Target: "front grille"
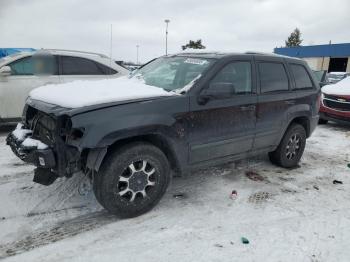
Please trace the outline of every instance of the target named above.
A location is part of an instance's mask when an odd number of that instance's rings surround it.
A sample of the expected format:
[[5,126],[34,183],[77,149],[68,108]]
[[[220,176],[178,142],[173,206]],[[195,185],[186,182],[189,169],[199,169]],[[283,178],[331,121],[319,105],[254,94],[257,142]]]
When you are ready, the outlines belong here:
[[53,145],[55,141],[55,131],[56,125],[55,120],[51,117],[43,113],[38,111],[39,112],[35,115],[30,123],[30,127],[33,131],[33,133],[32,137],[39,140],[44,143],[48,145]]
[[350,99],[347,99],[340,97],[329,95],[325,95],[325,98],[323,99],[323,103],[326,107],[337,110],[342,111],[350,111]]
[[334,100],[342,99],[346,101],[344,102],[350,102],[350,98],[347,98],[333,95],[323,94],[325,99],[329,99]]

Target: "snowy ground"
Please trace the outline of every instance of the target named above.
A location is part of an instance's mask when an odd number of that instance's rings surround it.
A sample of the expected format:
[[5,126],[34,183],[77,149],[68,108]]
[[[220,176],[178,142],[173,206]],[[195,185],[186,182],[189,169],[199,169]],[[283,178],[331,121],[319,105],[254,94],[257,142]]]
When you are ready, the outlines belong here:
[[[287,170],[271,165],[265,157],[242,162],[235,167],[231,165],[198,171],[185,178],[175,178],[165,197],[153,211],[140,217],[126,220],[119,220],[104,212],[96,202],[83,177],[77,176],[71,179],[58,181],[48,187],[32,183],[32,167],[24,164],[13,155],[5,144],[5,133],[0,133],[0,257],[8,261],[182,261],[350,261],[350,170],[347,166],[350,161],[350,128],[332,124],[323,126],[319,126],[307,143],[306,151],[298,169]],[[263,177],[264,181],[253,181],[245,175],[245,171],[255,171]],[[237,190],[239,196],[235,199],[229,198],[232,190]],[[241,237],[246,237],[251,243],[242,245]],[[343,182],[343,184],[332,184],[335,179]]]

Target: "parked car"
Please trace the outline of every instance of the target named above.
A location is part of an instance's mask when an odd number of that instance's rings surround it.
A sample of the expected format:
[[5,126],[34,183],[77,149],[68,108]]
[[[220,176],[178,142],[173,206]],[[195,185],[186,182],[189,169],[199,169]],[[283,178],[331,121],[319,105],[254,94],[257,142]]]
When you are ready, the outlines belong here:
[[90,79],[101,79],[109,77],[117,77],[128,74],[128,70],[111,61],[108,57],[101,54],[91,53],[78,51],[60,50],[40,50],[38,51],[17,53],[0,59],[0,124],[5,122],[7,123],[17,121],[20,119],[26,99],[30,91],[40,86],[48,84],[55,84],[64,83],[75,80]]
[[319,124],[326,124],[329,120],[332,121],[350,124],[350,76],[333,85],[329,85],[322,88],[322,100],[320,110],[320,117]]
[[331,84],[328,78],[327,70],[313,70],[314,73],[316,78],[317,79],[319,84],[321,87],[326,85]]
[[328,79],[331,84],[334,84],[347,77],[350,75],[350,73],[346,72],[331,72],[327,74],[328,78]]
[[[261,154],[268,153],[272,162],[286,168],[296,167],[304,151],[306,140],[312,133],[317,125],[320,96],[320,89],[312,72],[304,61],[294,58],[253,53],[237,54],[213,53],[183,53],[153,60],[136,71],[129,77],[92,82],[69,83],[64,86],[48,86],[34,90],[27,101],[22,122],[7,138],[7,142],[18,157],[37,166],[34,177],[35,182],[48,185],[58,177],[70,177],[77,172],[83,172],[91,179],[96,198],[107,210],[121,217],[133,217],[147,212],[158,203],[168,187],[172,169],[175,173],[184,174],[202,167],[219,164]],[[78,96],[84,90],[86,95]]]

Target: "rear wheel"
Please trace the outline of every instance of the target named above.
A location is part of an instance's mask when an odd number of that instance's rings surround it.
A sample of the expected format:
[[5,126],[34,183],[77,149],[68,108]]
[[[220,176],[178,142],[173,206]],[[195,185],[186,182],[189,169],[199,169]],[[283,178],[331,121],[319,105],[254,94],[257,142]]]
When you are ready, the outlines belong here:
[[269,153],[269,157],[272,163],[276,164],[283,167],[289,168],[297,166],[304,151],[305,146],[306,142],[306,132],[303,126],[296,124],[292,124],[287,130],[282,140],[279,145],[275,151]]
[[159,201],[166,191],[170,180],[170,169],[168,161],[163,152],[158,148],[150,144],[138,142],[126,145],[109,155],[103,164],[94,181],[94,190],[96,198],[101,205],[110,212],[120,217],[127,218],[138,216],[152,209]]
[[320,118],[318,122],[318,124],[327,124],[328,122],[328,120]]

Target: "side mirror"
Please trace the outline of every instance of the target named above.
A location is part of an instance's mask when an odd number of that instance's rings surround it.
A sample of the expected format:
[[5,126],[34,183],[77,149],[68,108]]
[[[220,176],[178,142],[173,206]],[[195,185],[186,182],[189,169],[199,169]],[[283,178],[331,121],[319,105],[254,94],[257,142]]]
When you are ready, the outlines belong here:
[[213,83],[209,84],[209,88],[208,88],[204,90],[203,91],[198,98],[199,105],[200,104],[204,104],[213,99],[223,99],[232,97],[235,93],[234,85],[232,83],[222,82],[216,82],[218,83]]
[[4,66],[0,68],[0,76],[6,76],[11,75],[11,68],[8,66]]

